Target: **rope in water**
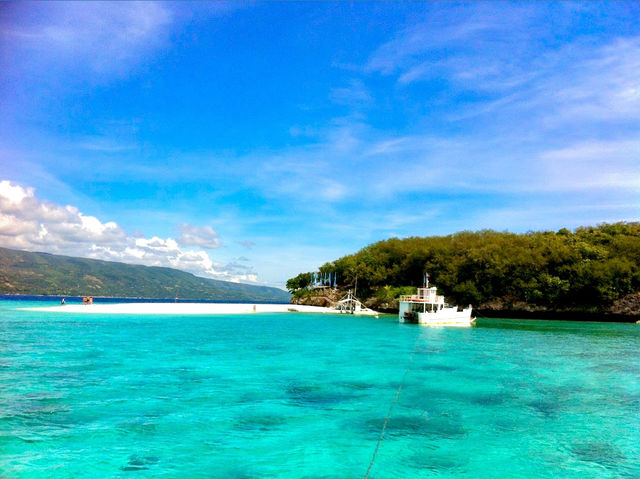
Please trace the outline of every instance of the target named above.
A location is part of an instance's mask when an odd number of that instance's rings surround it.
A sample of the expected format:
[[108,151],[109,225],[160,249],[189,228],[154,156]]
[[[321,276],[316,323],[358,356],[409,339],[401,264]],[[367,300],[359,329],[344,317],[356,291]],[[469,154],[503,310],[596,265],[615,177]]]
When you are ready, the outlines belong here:
[[419,336],[414,345],[413,351],[411,355],[407,366],[405,370],[395,396],[390,406],[386,417],[383,423],[382,429],[371,461],[364,478],[368,479],[378,454],[382,441],[384,438],[386,429],[393,411],[393,409],[399,398],[407,375],[409,371],[417,349]]

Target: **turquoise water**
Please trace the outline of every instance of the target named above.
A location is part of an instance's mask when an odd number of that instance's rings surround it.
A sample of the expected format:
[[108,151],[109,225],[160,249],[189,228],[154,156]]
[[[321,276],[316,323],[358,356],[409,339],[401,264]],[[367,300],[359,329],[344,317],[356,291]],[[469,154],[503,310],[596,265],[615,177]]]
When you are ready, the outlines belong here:
[[70,315],[19,311],[30,303],[0,301],[0,478],[134,477],[285,478],[359,478],[367,474],[389,407],[393,409],[369,477],[374,478],[586,478],[640,478],[640,325],[622,324],[481,320],[475,329],[434,329],[396,323],[396,317],[371,318],[297,313],[196,317]]

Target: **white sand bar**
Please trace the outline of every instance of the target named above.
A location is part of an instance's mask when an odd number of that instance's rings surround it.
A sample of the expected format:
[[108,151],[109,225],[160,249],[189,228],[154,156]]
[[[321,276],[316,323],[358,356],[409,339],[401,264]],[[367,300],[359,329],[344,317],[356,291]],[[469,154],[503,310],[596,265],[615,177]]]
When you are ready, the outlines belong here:
[[260,304],[244,303],[240,304],[228,303],[95,303],[90,305],[80,304],[71,304],[43,307],[21,308],[25,310],[49,312],[69,313],[104,314],[163,315],[206,315],[288,312],[334,313],[339,311],[324,307],[288,304]]

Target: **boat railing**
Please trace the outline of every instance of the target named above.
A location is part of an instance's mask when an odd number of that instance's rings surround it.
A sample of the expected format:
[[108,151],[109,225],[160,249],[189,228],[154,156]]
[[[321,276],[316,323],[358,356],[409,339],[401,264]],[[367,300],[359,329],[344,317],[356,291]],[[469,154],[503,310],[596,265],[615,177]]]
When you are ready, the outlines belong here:
[[411,302],[415,302],[432,303],[437,304],[444,303],[444,296],[438,295],[430,295],[422,296],[413,294],[415,295],[400,295],[399,301]]

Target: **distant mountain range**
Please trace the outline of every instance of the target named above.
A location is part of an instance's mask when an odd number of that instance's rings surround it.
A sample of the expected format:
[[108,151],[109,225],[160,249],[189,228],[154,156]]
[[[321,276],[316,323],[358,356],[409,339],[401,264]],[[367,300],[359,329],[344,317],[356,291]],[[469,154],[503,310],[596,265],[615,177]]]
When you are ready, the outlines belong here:
[[277,288],[236,283],[199,277],[189,273],[169,268],[126,264],[122,263],[0,248],[0,294],[10,294],[121,297],[168,298],[215,300],[240,301],[260,301],[289,302],[290,294]]

